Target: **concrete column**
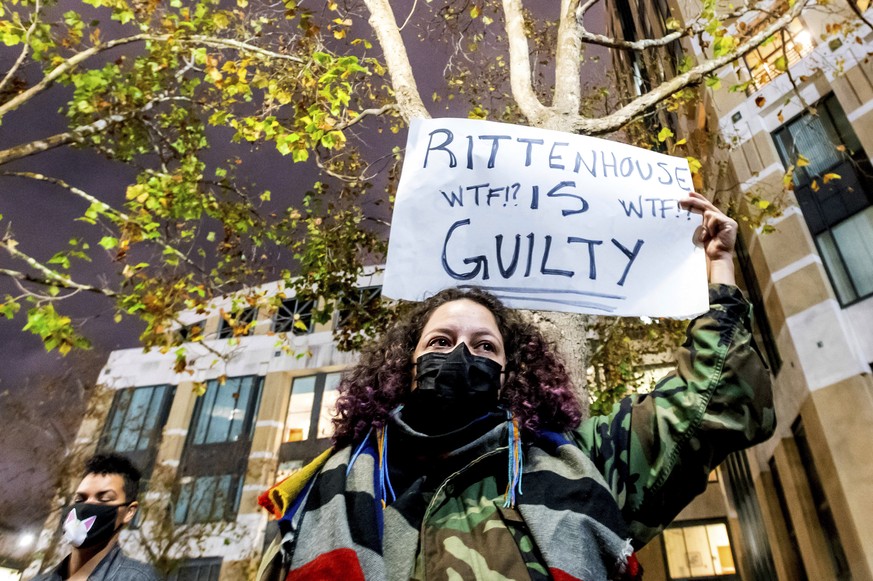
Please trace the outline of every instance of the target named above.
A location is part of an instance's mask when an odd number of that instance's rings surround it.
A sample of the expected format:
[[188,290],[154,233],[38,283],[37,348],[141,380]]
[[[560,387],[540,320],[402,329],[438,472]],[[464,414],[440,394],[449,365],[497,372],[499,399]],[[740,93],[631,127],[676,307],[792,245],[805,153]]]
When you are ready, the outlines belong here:
[[791,519],[796,533],[802,559],[809,579],[814,580],[834,579],[834,573],[828,551],[826,538],[817,517],[814,503],[807,483],[806,476],[794,439],[786,438],[776,450],[774,456],[782,483]]
[[869,374],[858,375],[813,392],[801,412],[811,452],[824,489],[854,581],[873,581],[873,445],[873,379]]

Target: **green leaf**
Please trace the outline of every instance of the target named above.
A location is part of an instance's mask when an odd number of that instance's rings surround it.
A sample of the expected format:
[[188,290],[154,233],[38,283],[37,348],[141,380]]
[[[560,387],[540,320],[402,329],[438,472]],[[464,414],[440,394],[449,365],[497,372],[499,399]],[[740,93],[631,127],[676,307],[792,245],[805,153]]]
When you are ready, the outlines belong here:
[[788,63],[786,57],[783,55],[777,58],[774,64],[775,68],[780,72],[786,72],[788,69]]
[[107,250],[113,249],[118,246],[118,239],[114,237],[109,236],[105,236],[97,243],[101,246]]
[[659,142],[663,143],[668,139],[674,136],[674,134],[669,128],[665,127],[659,131],[657,138]]

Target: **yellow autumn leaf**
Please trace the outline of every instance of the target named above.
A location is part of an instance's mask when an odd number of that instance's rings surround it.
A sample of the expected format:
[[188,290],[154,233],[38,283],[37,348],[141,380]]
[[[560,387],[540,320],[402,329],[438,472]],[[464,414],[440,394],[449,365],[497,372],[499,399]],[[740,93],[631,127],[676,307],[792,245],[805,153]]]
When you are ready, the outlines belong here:
[[798,154],[798,158],[796,163],[797,167],[804,167],[809,165],[810,163],[808,159],[804,155],[800,154]]
[[859,9],[860,12],[865,12],[868,8],[870,4],[870,0],[858,0],[857,5]]
[[474,19],[479,17],[480,12],[480,8],[476,5],[475,5],[471,8],[470,12],[470,16]]
[[836,180],[841,179],[841,175],[834,173],[827,173],[823,176],[823,182],[826,184],[833,180]]
[[811,184],[811,189],[815,192],[819,191],[820,187],[818,184],[817,180],[814,180]]

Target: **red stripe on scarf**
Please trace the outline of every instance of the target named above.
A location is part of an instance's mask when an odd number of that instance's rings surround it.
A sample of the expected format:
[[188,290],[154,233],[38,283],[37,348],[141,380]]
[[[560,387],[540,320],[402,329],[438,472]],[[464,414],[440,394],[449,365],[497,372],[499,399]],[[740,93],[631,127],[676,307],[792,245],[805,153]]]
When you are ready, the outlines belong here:
[[580,579],[569,574],[562,570],[555,568],[550,568],[549,572],[554,581],[581,581]]
[[340,579],[347,581],[366,581],[356,554],[354,550],[349,548],[340,548],[319,556],[302,567],[290,572],[284,581],[296,581],[300,580],[315,581],[334,581]]

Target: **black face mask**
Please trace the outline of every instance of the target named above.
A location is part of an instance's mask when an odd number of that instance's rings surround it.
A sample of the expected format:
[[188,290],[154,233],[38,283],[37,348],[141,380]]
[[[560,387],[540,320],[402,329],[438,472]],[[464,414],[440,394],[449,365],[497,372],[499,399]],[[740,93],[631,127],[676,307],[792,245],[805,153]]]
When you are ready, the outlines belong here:
[[116,525],[119,508],[131,504],[111,505],[87,503],[76,503],[70,507],[63,521],[64,538],[76,548],[88,548],[107,543],[118,529]]
[[500,364],[488,358],[472,355],[465,344],[462,343],[449,353],[426,353],[417,359],[416,388],[408,397],[403,409],[403,419],[413,428],[428,434],[445,433],[455,430],[496,409],[502,371]]

